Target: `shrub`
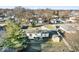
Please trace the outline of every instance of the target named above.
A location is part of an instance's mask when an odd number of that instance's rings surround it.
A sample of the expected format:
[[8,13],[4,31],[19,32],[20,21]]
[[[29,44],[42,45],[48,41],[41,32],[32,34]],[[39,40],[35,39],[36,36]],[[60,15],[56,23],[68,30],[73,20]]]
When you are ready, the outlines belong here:
[[6,26],[6,35],[4,41],[3,47],[16,48],[14,49],[22,48],[26,48],[27,46],[27,40],[28,40],[27,36],[26,36],[24,31],[20,28],[20,26],[12,21],[9,20],[5,22]]

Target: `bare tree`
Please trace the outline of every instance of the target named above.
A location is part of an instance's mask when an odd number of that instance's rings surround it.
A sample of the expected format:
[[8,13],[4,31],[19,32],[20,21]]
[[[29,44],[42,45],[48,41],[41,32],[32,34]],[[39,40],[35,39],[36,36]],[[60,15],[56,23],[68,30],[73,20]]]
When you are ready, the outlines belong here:
[[16,16],[20,18],[23,17],[24,13],[26,10],[26,9],[20,6],[18,6],[14,8],[14,12]]

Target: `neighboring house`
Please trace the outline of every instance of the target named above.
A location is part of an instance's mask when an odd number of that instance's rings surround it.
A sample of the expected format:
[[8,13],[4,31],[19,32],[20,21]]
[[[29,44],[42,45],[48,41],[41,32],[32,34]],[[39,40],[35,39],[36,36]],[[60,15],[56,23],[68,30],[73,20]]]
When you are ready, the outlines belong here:
[[34,14],[33,17],[38,17],[38,14]]
[[56,22],[57,24],[56,19],[51,19],[49,23],[52,24],[56,24]]
[[27,29],[26,34],[28,37],[28,39],[35,39],[39,40],[41,37],[41,39],[45,39],[52,38],[52,36],[57,35],[59,38],[59,35],[56,30],[34,30],[30,29],[32,30],[28,30]]
[[37,21],[37,23],[42,25],[43,23],[43,19],[42,18],[38,18]]
[[15,17],[15,15],[11,16],[12,19],[16,18]]
[[52,24],[62,23],[66,23],[65,22],[63,19],[59,18],[57,19],[51,19],[50,22]]
[[33,21],[33,19],[29,19],[29,22],[32,23]]
[[61,23],[65,23],[65,20],[61,18],[60,18],[57,20]]
[[42,18],[32,19],[33,18],[29,19],[29,23],[32,23],[30,24],[35,23],[36,26],[42,25],[43,23],[43,22]]
[[34,31],[26,32],[26,34],[30,40],[31,39],[40,38],[49,37],[49,33],[46,31],[47,32],[43,31],[41,31],[37,30],[39,31]]
[[4,18],[5,16],[4,15],[0,15],[0,22],[4,22],[5,21]]

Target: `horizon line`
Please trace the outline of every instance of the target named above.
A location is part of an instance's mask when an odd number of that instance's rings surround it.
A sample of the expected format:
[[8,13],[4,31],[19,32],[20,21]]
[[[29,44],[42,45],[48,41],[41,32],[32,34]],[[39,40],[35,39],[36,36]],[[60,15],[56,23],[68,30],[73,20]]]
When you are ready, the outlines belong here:
[[[23,7],[26,9],[48,9],[57,10],[61,10],[59,9],[64,10],[79,10],[79,6],[20,6]],[[0,9],[14,9],[15,7],[19,7],[17,6],[0,6]]]

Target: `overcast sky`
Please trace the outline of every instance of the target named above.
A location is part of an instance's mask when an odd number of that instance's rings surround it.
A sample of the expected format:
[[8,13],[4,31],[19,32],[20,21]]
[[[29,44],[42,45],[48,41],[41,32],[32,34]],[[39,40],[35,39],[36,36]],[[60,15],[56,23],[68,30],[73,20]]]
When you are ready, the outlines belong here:
[[0,8],[5,8],[3,9],[8,8],[14,8],[16,6],[25,6],[23,7],[28,8],[31,9],[29,8],[34,9],[47,9],[45,8],[54,9],[66,9],[71,10],[69,9],[79,10],[79,0],[0,0]]

